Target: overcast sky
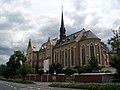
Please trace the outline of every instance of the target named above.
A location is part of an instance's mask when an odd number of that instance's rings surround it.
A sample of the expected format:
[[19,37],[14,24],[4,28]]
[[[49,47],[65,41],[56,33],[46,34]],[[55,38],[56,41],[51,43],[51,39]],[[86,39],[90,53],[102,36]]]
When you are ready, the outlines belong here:
[[67,35],[73,33],[82,29],[83,28],[87,29],[85,30],[90,30],[96,34],[103,42],[107,43],[107,39],[111,37],[112,33],[111,29],[118,29],[118,28],[120,24],[120,0],[0,0],[0,64],[5,63],[7,62],[9,57],[13,52],[13,51],[18,50],[25,51],[27,48],[28,41],[31,37],[33,43],[37,43],[41,44],[46,41],[49,37],[54,38],[59,36],[59,32],[61,16],[61,6],[63,6],[64,10],[64,22],[66,29],[66,33]]

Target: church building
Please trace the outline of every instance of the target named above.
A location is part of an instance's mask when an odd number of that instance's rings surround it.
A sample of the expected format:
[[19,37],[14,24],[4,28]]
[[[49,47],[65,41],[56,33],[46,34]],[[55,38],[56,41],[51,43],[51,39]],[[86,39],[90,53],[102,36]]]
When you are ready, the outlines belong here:
[[[27,60],[26,62],[30,64],[34,67],[36,67],[36,66],[40,69],[44,69],[45,61],[48,61],[48,66],[49,66],[54,63],[58,63],[62,64],[64,68],[70,67],[81,66],[88,65],[88,61],[92,58],[90,57],[95,57],[97,59],[99,66],[109,66],[109,59],[108,52],[108,48],[105,48],[106,45],[101,42],[101,39],[97,37],[94,33],[89,30],[85,30],[84,27],[81,31],[80,29],[79,31],[69,35],[66,35],[66,30],[64,25],[63,10],[62,11],[61,20],[61,24],[59,32],[59,39],[55,38],[56,39],[52,39],[49,37],[47,42],[46,42],[41,45],[37,45],[37,47],[32,44],[31,38],[29,41],[28,45],[27,52],[26,56]],[[37,49],[35,50],[34,47],[39,49]]]

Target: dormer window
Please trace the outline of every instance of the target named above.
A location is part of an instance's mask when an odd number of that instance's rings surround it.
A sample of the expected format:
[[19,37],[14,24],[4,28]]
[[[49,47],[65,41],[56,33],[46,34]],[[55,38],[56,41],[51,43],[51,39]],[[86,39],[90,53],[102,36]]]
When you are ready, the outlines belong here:
[[43,46],[40,48],[43,49]]
[[76,33],[73,37],[74,38],[78,37],[77,36]]
[[86,33],[85,34],[84,32],[83,37],[86,37]]
[[70,37],[68,37],[67,40],[70,40]]
[[62,42],[65,42],[65,40],[62,40]]
[[46,45],[44,45],[44,48],[46,48]]

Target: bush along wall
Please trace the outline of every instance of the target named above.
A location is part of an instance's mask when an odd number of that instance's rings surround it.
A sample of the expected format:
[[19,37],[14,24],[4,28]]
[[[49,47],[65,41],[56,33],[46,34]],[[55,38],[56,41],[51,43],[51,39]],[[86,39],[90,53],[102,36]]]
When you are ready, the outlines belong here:
[[48,86],[52,87],[56,87],[69,88],[83,89],[94,90],[120,90],[120,84],[114,83],[116,84],[111,83],[107,84],[93,83],[92,84],[88,83],[78,83],[80,84],[76,83],[71,83],[67,84],[63,83],[53,83]]

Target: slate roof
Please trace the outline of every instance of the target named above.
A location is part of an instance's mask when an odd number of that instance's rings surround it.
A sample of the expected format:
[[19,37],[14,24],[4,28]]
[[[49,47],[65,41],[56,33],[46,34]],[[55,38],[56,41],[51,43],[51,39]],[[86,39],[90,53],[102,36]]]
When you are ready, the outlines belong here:
[[62,45],[68,44],[74,42],[76,42],[76,39],[81,31],[77,31],[79,32],[76,32],[70,35],[66,36],[66,38],[61,41],[59,40],[57,40],[57,42],[55,46],[56,47],[58,47]]
[[36,43],[32,43],[32,47],[33,51],[39,51],[39,49],[41,46],[41,44]]
[[36,43],[32,43],[31,39],[29,39],[29,41],[28,45],[27,50],[30,49],[32,49],[34,51],[39,51],[39,49],[41,45],[41,44]]
[[[43,43],[39,49],[39,51],[44,51],[46,49],[48,42],[44,42],[46,43]],[[56,44],[57,38],[53,39],[52,38],[51,42],[54,47]]]
[[[87,31],[85,31],[84,27],[83,29],[79,31],[74,33],[67,36],[66,37],[66,38],[61,41],[59,41],[61,40],[56,38],[51,40],[51,42],[54,47],[55,49],[55,47],[59,47],[70,43],[77,42],[81,40],[89,39],[94,38],[98,38],[99,39],[96,35],[89,30]],[[48,42],[44,42],[46,43],[43,43],[39,49],[39,51],[44,51],[46,49]]]
[[103,50],[109,52],[109,48],[107,46],[104,42],[101,42],[101,47],[102,45]]
[[[96,35],[89,30],[87,31],[85,31],[84,27],[83,29],[70,35],[66,36],[66,38],[62,40],[63,41],[58,40],[55,46],[56,47],[57,47],[67,44],[74,42],[75,42],[82,40],[89,39],[93,38],[91,39],[96,38],[100,39],[96,36]],[[80,35],[81,35],[81,36],[80,37]]]
[[46,42],[44,43],[43,43],[39,49],[40,52],[45,50],[47,46],[47,42]]
[[85,32],[84,32],[82,37],[81,40],[88,39],[98,38],[99,39],[94,33],[89,30]]

